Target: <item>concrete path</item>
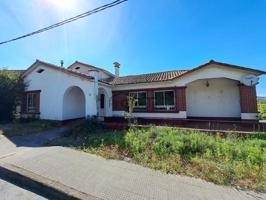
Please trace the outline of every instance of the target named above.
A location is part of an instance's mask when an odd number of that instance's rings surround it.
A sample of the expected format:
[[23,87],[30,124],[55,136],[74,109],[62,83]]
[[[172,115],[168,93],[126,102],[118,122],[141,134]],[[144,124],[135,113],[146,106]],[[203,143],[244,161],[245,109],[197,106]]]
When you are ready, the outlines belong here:
[[124,199],[129,200],[174,200],[178,199],[187,200],[227,200],[231,199],[238,200],[259,200],[266,199],[266,194],[247,191],[239,191],[233,188],[220,186],[197,179],[186,177],[166,174],[122,161],[111,160],[107,160],[101,157],[85,153],[62,147],[43,147],[41,148],[26,148],[6,157],[3,157],[0,161],[6,163],[19,167],[54,181],[59,182],[67,186],[99,198],[109,200],[120,200]]
[[14,153],[29,147],[32,148],[40,147],[42,146],[49,141],[54,139],[63,135],[67,129],[66,127],[58,127],[60,128],[56,128],[38,133],[24,136],[6,137],[8,136],[0,135],[0,157],[14,154]]
[[0,199],[3,200],[47,200],[47,199],[36,194],[21,188],[15,185],[0,179]]

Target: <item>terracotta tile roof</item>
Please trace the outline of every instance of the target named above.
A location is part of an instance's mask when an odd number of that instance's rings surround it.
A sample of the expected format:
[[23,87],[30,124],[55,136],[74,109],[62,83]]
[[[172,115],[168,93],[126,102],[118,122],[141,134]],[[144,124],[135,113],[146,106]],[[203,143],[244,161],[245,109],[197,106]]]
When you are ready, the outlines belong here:
[[116,85],[130,84],[143,83],[157,82],[166,81],[172,80],[180,76],[188,71],[189,70],[176,70],[172,71],[169,71],[153,73],[137,75],[133,75],[120,77],[117,77],[109,80],[110,83]]
[[129,84],[146,83],[168,81],[187,75],[204,67],[208,66],[212,64],[216,64],[218,66],[225,67],[233,69],[242,70],[257,74],[257,75],[266,74],[266,72],[264,71],[254,69],[246,67],[219,62],[212,60],[209,61],[209,62],[192,69],[193,70],[179,70],[162,72],[146,74],[137,75],[133,75],[121,77],[118,77],[110,79],[109,82],[110,84],[119,85]]

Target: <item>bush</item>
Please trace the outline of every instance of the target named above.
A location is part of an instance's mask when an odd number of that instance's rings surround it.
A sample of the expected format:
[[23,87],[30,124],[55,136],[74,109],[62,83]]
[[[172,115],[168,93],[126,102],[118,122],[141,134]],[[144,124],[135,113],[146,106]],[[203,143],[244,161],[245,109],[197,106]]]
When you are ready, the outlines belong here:
[[76,126],[73,127],[70,131],[70,135],[74,136],[75,138],[82,137],[86,137],[86,136],[100,132],[104,129],[103,128],[102,124],[98,121],[97,117],[88,117],[87,119],[82,121],[81,123]]
[[0,70],[0,121],[9,121],[13,119],[14,119],[16,107],[21,104],[22,98],[23,93],[25,88],[25,85],[22,78],[20,73],[8,71],[9,70]]
[[[254,188],[266,190],[266,170],[265,166],[266,158],[266,146],[265,140],[261,139],[262,134],[252,136],[244,138],[238,138],[230,136],[223,138],[216,136],[210,136],[204,133],[194,131],[180,130],[173,128],[165,128],[152,127],[147,129],[131,129],[126,133],[125,140],[126,146],[128,147],[129,155],[137,162],[150,167],[163,170],[167,172],[174,172],[198,177],[221,184],[235,184],[244,187]],[[173,160],[179,162],[173,166]]]

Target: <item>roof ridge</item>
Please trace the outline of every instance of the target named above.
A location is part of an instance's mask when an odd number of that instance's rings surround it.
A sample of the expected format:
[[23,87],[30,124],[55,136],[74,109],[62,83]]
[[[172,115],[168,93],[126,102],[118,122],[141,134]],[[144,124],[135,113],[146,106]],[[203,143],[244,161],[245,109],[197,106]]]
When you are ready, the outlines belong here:
[[135,76],[148,75],[153,75],[163,73],[175,72],[186,71],[191,71],[189,69],[185,70],[186,69],[182,69],[180,70],[174,70],[164,71],[149,73],[139,74],[131,75],[121,76],[118,78],[127,77]]
[[81,62],[77,60],[66,68],[68,69],[73,65],[76,63],[84,65],[95,68],[99,70],[101,70],[108,74],[112,76],[116,76],[114,74],[101,67],[93,66],[95,65],[88,64],[84,62]]

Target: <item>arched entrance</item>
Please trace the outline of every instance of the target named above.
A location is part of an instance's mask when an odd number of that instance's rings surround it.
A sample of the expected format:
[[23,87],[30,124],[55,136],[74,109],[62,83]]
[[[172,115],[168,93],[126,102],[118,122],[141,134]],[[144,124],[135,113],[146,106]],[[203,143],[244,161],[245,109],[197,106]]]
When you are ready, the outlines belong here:
[[76,86],[71,86],[73,87],[69,87],[65,92],[63,99],[63,120],[76,119],[85,117],[85,97],[84,93],[81,88],[80,88]]

